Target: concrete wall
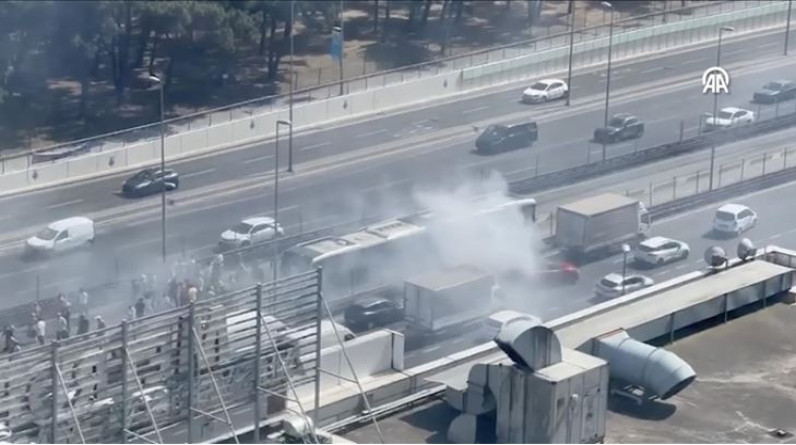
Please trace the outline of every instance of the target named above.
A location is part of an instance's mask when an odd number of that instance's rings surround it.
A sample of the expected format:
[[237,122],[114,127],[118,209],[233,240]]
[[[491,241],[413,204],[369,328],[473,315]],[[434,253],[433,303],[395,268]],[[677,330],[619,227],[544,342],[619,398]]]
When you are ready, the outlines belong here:
[[[345,343],[345,350],[352,364],[357,377],[361,379],[373,375],[390,370],[401,370],[403,366],[404,338],[402,334],[392,331],[384,330],[368,334]],[[321,356],[321,369],[343,377],[339,378],[328,374],[322,374],[321,381],[322,388],[325,389],[348,382],[344,379],[355,379],[342,351],[342,348],[338,345],[323,349]]]

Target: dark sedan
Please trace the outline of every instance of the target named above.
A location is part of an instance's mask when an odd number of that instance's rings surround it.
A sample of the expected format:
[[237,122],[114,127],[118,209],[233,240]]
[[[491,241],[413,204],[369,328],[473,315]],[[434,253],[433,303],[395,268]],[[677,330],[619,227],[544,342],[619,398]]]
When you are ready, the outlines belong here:
[[162,171],[159,169],[144,169],[125,181],[122,188],[123,195],[129,197],[138,197],[161,192],[163,186],[167,191],[176,190],[179,186],[179,176],[173,169],[166,169]]
[[644,132],[644,124],[635,116],[625,113],[621,113],[613,116],[609,121],[607,127],[599,128],[594,131],[594,141],[598,143],[611,143],[641,137]]
[[796,82],[785,80],[779,80],[765,84],[761,90],[755,92],[753,98],[753,102],[763,104],[769,104],[788,100],[796,98]]
[[368,300],[355,303],[346,308],[344,315],[345,324],[351,329],[355,331],[360,331],[370,329],[374,327],[381,327],[402,320],[404,316],[403,311],[396,303],[388,299],[377,298],[377,299]]
[[535,121],[507,126],[501,125],[494,125],[487,127],[483,133],[475,140],[476,152],[480,154],[494,154],[531,146],[538,138],[538,128]]

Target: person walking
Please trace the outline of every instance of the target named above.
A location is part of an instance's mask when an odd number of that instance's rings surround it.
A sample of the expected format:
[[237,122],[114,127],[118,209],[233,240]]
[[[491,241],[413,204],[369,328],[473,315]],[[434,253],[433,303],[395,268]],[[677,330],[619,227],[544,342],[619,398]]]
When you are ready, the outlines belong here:
[[90,329],[90,324],[85,312],[81,313],[78,319],[78,326],[77,335],[82,335],[88,333]]
[[88,311],[89,300],[89,296],[86,290],[84,290],[86,289],[81,287],[79,291],[79,310],[82,312],[87,313]]
[[131,321],[135,320],[136,316],[136,310],[134,305],[132,305],[128,307],[127,317],[126,319],[127,321]]
[[69,336],[69,325],[66,319],[63,314],[58,316],[58,329],[56,335],[57,340],[67,339]]
[[36,336],[36,340],[39,345],[44,345],[46,340],[46,323],[43,319],[39,318],[38,319],[35,325]]
[[8,325],[4,330],[3,334],[5,338],[5,351],[10,352],[13,348],[13,342],[17,340],[14,338],[15,330],[14,325]]
[[59,293],[58,299],[59,303],[59,315],[63,317],[66,321],[67,325],[69,326],[71,322],[70,318],[71,314],[71,305],[64,293]]
[[139,298],[136,303],[134,307],[135,315],[136,318],[139,318],[143,317],[145,313],[146,305],[143,299],[144,298]]
[[[102,317],[98,315],[95,318],[97,328],[97,331],[101,331],[105,329],[106,328],[106,324]],[[104,332],[100,332],[100,336],[104,334]]]

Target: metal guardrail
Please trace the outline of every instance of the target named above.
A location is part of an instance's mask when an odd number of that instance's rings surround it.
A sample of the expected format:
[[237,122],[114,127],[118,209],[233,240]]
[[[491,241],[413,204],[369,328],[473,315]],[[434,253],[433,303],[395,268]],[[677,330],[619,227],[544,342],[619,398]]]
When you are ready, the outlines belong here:
[[509,188],[512,193],[525,194],[534,193],[568,185],[575,181],[581,181],[608,174],[620,170],[636,167],[672,157],[701,150],[714,145],[719,145],[751,138],[762,134],[787,128],[796,125],[796,112],[790,114],[758,122],[745,127],[716,131],[689,139],[647,148],[636,152],[586,164],[573,168],[540,175],[535,177],[516,181],[509,184]]
[[735,196],[769,188],[785,183],[796,180],[796,167],[791,167],[735,183],[709,191],[669,201],[650,208],[650,214],[653,220],[666,217],[692,209],[722,201]]

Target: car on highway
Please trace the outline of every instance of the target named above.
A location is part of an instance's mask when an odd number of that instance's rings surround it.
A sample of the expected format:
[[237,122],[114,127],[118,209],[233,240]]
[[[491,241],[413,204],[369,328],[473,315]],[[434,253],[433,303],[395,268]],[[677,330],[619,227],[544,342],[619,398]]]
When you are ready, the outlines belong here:
[[766,104],[770,104],[793,99],[796,98],[796,82],[788,80],[778,80],[776,81],[768,82],[759,90],[754,93],[753,98],[753,103]]
[[654,285],[654,280],[646,276],[637,274],[628,274],[624,276],[617,273],[609,273],[598,282],[595,286],[595,293],[598,297],[605,298],[614,298]]
[[531,86],[524,90],[522,97],[522,103],[535,103],[546,102],[552,100],[564,98],[569,94],[568,85],[564,80],[558,79],[543,79],[538,81]]
[[639,243],[636,247],[633,253],[634,260],[638,263],[651,266],[660,266],[669,262],[685,259],[690,255],[690,248],[688,244],[684,242],[661,236],[656,236],[647,239]]
[[476,152],[480,154],[494,154],[527,147],[531,146],[538,138],[538,128],[536,122],[527,122],[513,125],[492,125],[486,128],[482,134],[475,140]]
[[219,250],[227,250],[246,247],[273,239],[277,236],[284,236],[284,231],[282,226],[275,222],[273,218],[267,217],[251,217],[243,220],[239,223],[221,234],[218,246]]
[[619,113],[612,116],[606,127],[598,128],[594,131],[594,141],[598,143],[612,143],[641,137],[644,133],[644,123],[635,116],[628,113]]
[[172,169],[166,169],[162,170],[158,168],[148,168],[138,172],[123,183],[122,190],[122,194],[127,197],[139,197],[161,192],[163,186],[168,191],[176,190],[179,186],[179,176],[177,172]]
[[94,223],[91,219],[84,217],[71,217],[51,223],[26,241],[24,255],[29,256],[44,255],[63,252],[81,247],[94,242],[95,238],[95,230]]
[[716,210],[713,221],[713,231],[719,234],[726,235],[736,236],[747,231],[756,225],[758,218],[757,214],[753,210],[746,206],[738,204],[725,204]]
[[344,312],[344,319],[346,326],[355,331],[361,331],[370,329],[374,327],[382,327],[402,320],[404,316],[403,310],[397,303],[392,300],[384,298],[372,298],[356,302],[347,307]]
[[513,268],[506,273],[506,278],[513,280],[524,280],[522,279],[537,281],[551,285],[573,285],[577,283],[580,277],[580,272],[574,264],[567,262],[545,261],[538,267],[530,271],[525,271],[518,268]]
[[705,122],[705,130],[709,131],[717,129],[724,129],[733,128],[754,123],[756,119],[755,113],[752,111],[735,107],[728,107],[721,109],[715,117],[708,113]]

